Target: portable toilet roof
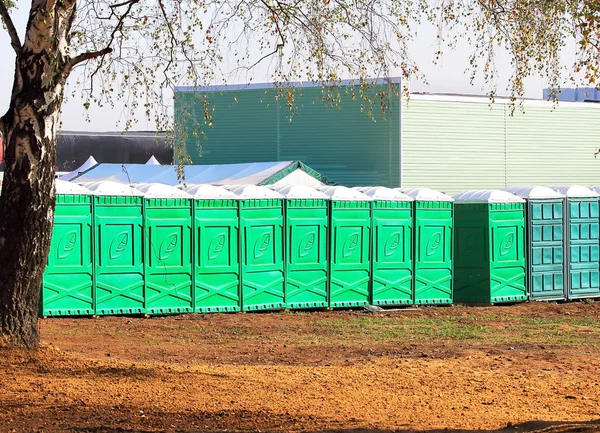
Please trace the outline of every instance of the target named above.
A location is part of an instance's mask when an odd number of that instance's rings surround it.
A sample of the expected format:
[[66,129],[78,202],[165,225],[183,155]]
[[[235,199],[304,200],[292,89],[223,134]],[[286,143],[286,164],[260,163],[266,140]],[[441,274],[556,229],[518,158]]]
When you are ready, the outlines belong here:
[[579,185],[559,185],[557,186],[548,186],[551,188],[567,197],[577,197],[581,198],[598,197],[599,195],[597,192],[587,187]]
[[191,198],[191,195],[184,191],[174,186],[157,183],[147,183],[145,184],[138,184],[134,185],[139,191],[143,193],[146,198]]
[[94,195],[105,196],[142,196],[145,194],[130,185],[111,181],[101,181],[99,182],[93,182],[88,185],[84,184]]
[[183,188],[186,192],[195,198],[208,199],[236,199],[239,197],[231,191],[225,188],[218,186],[206,184],[197,184]]
[[455,202],[468,203],[525,203],[524,199],[516,195],[506,191],[500,190],[469,190],[454,196]]
[[94,157],[90,155],[89,157],[81,166],[74,170],[59,177],[59,179],[65,181],[69,181],[75,178],[81,174],[87,171],[98,164]]
[[355,189],[369,196],[374,200],[387,201],[414,201],[413,198],[397,190],[385,187],[355,187]]
[[325,186],[317,188],[317,189],[327,195],[331,200],[338,201],[372,201],[371,197],[355,189],[349,188],[342,186]]
[[417,188],[398,188],[399,191],[411,197],[417,201],[442,201],[449,202],[454,201],[453,198],[439,191],[428,188],[419,187]]
[[330,199],[327,195],[320,191],[314,188],[306,186],[300,185],[287,185],[277,187],[277,186],[270,188],[289,199]]
[[504,191],[510,192],[520,197],[527,199],[549,199],[562,198],[565,196],[557,191],[545,186],[512,186],[510,187],[503,188]]
[[55,188],[56,194],[66,195],[70,194],[77,195],[92,195],[93,193],[88,189],[83,186],[77,184],[62,180],[56,179],[55,182]]
[[284,197],[277,192],[269,188],[255,185],[243,185],[235,187],[229,189],[234,193],[241,199],[263,199],[267,198],[274,199],[280,199]]

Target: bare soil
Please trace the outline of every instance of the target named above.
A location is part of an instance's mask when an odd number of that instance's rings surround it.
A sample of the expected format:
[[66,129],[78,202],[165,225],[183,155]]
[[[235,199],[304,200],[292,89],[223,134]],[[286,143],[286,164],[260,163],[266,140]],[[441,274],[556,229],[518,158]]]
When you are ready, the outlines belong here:
[[410,309],[372,313],[361,311],[284,312],[253,314],[193,315],[149,318],[119,317],[42,319],[43,346],[37,353],[0,348],[0,433],[9,432],[206,432],[245,431],[275,432],[298,431],[322,432],[489,431],[600,432],[600,302],[563,304],[533,303],[500,307],[449,307]]

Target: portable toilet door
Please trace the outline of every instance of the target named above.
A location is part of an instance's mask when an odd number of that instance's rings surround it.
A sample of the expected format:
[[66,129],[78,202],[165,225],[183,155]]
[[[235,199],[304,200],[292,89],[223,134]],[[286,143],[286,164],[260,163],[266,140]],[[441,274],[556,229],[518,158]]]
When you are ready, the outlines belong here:
[[600,269],[599,204],[598,193],[586,187],[576,185],[572,186],[549,186],[566,197],[566,235],[569,254],[567,255],[568,283],[568,299],[576,299],[600,297],[600,282],[599,277]]
[[371,260],[372,266],[370,304],[375,305],[405,305],[414,303],[413,295],[412,256],[413,199],[397,190],[383,187],[355,187],[360,191],[372,198],[372,243]]
[[240,263],[239,242],[239,214],[238,197],[232,192],[217,186],[203,184],[187,186],[186,191],[193,197],[194,203],[193,207],[194,279],[194,311],[198,313],[223,312],[236,312],[241,311]]
[[192,208],[191,195],[175,187],[162,184],[149,183],[142,185],[135,185],[138,190],[144,194],[144,269],[145,273],[144,286],[145,309],[147,314],[168,314],[193,312],[192,257]]
[[370,301],[370,290],[371,268],[370,260],[371,216],[371,198],[361,192],[341,186],[327,187],[316,188],[330,197],[330,233],[329,237],[330,291],[329,306],[333,308],[344,308],[368,305]]
[[288,308],[293,309],[328,307],[328,261],[327,257],[328,227],[328,196],[310,187],[294,185],[271,188],[285,197],[285,244],[286,248],[285,291],[285,301]]
[[253,185],[244,185],[233,189],[239,200],[241,259],[242,305],[243,311],[274,309],[286,308],[284,290],[284,237],[283,196],[269,188]]
[[130,314],[145,313],[143,246],[143,193],[129,185],[108,181],[92,183],[89,188],[94,195],[95,267],[96,306],[95,310],[97,315]]
[[407,188],[398,190],[414,199],[413,226],[413,274],[414,300],[415,304],[451,304],[453,300],[453,265],[452,261],[453,247],[453,199],[449,196],[438,191],[426,188]]
[[455,239],[454,270],[454,301],[459,302],[479,304],[492,304],[525,301],[529,298],[526,286],[525,233],[525,200],[509,192],[498,190],[474,190],[455,195],[454,220]]
[[541,301],[562,300],[567,300],[566,268],[565,263],[567,249],[566,244],[564,212],[565,207],[564,196],[558,192],[550,188],[542,186],[515,186],[502,189],[510,192],[526,200],[526,238],[528,285],[529,299]]
[[92,192],[83,187],[66,181],[56,180],[56,203],[53,230],[47,266],[43,275],[40,302],[40,316],[94,315],[93,252],[93,223]]

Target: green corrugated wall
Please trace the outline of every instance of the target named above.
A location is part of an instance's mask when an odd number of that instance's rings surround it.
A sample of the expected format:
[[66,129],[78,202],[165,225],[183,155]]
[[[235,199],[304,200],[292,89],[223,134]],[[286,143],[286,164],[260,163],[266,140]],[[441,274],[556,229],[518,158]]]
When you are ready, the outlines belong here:
[[513,185],[525,185],[572,184],[595,185],[600,184],[600,159],[595,159],[594,153],[600,146],[600,106],[587,103],[559,103],[558,108],[541,101],[525,101],[522,112],[518,107],[513,111],[510,105],[500,101],[491,104],[484,98],[441,97],[413,95],[402,111],[402,181],[404,187],[426,186],[452,194],[469,189],[490,189]]
[[[384,92],[390,96],[385,99],[389,106],[382,118],[377,95],[372,97],[376,102],[373,118],[362,110],[359,96],[353,99],[351,87],[342,88],[337,106],[322,102],[324,90],[320,87],[296,88],[295,93],[296,112],[290,118],[290,111],[286,106],[286,98],[276,100],[277,91],[273,89],[253,89],[201,92],[175,91],[175,121],[188,132],[186,147],[194,163],[203,164],[296,160],[300,160],[338,183],[349,186],[367,185],[400,186],[400,110],[399,85],[376,85],[369,91],[372,96]],[[213,128],[204,122],[204,110],[207,106],[213,120]],[[206,137],[198,139],[193,136],[194,125],[201,127]],[[197,144],[201,145],[201,156]]]

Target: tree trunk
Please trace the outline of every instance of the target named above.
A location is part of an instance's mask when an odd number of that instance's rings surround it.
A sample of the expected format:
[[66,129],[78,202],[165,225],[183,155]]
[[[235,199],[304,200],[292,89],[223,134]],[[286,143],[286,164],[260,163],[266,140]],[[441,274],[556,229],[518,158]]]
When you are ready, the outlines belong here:
[[0,120],[0,127],[3,132],[5,171],[0,200],[0,342],[13,346],[35,348],[39,345],[38,310],[42,275],[47,262],[53,223],[55,191],[54,186],[56,152],[55,139],[67,72],[69,35],[75,12],[75,1],[34,1],[27,27],[25,40],[15,63],[15,78],[9,110]]

